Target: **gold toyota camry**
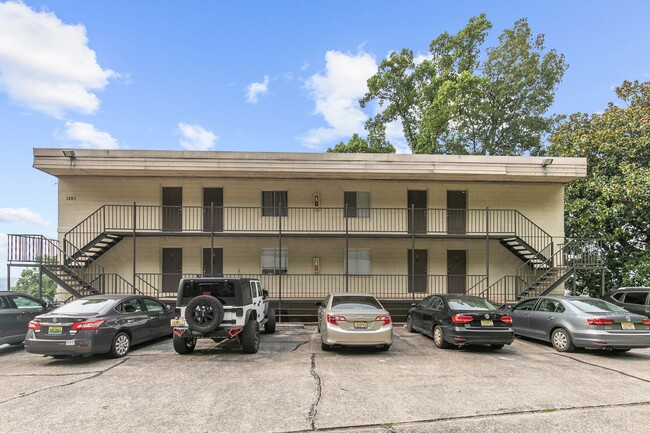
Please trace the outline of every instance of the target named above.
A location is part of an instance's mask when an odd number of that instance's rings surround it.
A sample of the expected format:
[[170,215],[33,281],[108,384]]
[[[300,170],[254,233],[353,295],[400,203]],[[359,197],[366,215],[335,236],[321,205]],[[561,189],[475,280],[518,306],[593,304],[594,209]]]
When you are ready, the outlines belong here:
[[390,315],[374,296],[368,294],[350,293],[334,293],[328,295],[324,301],[317,302],[318,310],[318,329],[320,333],[322,350],[329,351],[334,345],[351,346],[377,346],[384,350],[388,350],[392,343],[392,321]]

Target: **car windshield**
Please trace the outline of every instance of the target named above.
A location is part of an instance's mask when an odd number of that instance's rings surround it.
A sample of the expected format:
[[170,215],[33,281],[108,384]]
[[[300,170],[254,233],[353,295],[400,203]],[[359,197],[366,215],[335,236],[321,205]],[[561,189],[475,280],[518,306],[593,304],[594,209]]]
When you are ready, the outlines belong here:
[[572,300],[568,301],[573,305],[579,309],[584,312],[591,313],[616,312],[628,312],[622,308],[615,305],[606,301],[600,299],[588,298],[584,298],[586,299]]
[[451,310],[495,310],[498,308],[486,300],[481,298],[459,297],[457,298],[448,298],[447,301]]
[[370,296],[334,296],[332,302],[332,310],[366,309],[383,309],[379,303],[374,297]]
[[79,314],[98,313],[108,305],[113,303],[113,301],[109,299],[79,299],[63,305],[54,310],[53,313],[70,314]]

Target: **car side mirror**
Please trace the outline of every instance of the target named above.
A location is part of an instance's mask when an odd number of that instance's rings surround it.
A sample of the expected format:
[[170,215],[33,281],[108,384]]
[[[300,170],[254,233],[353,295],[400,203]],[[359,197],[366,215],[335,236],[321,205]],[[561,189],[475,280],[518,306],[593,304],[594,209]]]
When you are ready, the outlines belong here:
[[263,299],[264,299],[268,298],[269,294],[269,293],[267,289],[263,289],[262,291],[262,295]]
[[417,306],[417,303],[416,302],[412,302],[411,305],[411,307],[413,307]]
[[324,305],[322,301],[318,301],[314,303],[314,305],[320,307],[324,307]]
[[172,307],[168,304],[165,304],[165,310],[170,310],[171,308]]
[[49,301],[45,301],[44,309],[45,308],[51,308],[55,306]]

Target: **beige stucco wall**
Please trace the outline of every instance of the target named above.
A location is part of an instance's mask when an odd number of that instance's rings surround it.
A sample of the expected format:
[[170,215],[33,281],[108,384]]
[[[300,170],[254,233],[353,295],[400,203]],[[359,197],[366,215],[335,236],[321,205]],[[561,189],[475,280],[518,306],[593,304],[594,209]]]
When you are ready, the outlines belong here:
[[[59,182],[59,237],[105,204],[140,205],[162,205],[162,187],[183,187],[183,206],[202,206],[204,188],[223,187],[225,207],[260,207],[262,190],[287,190],[289,207],[313,208],[313,194],[319,194],[321,208],[344,207],[344,191],[369,191],[371,208],[406,208],[408,190],[426,190],[429,208],[446,209],[447,191],[467,191],[467,209],[514,209],[531,219],[559,242],[563,236],[563,185],[558,183],[455,182],[433,181],[422,182],[400,181],[275,180],[199,178],[108,178],[83,176],[79,177],[60,177]],[[183,272],[187,274],[202,273],[202,248],[210,248],[210,236],[139,236],[136,240],[136,273],[162,273],[162,248],[183,248]],[[312,268],[312,257],[320,257],[320,275],[344,273],[345,238],[301,238],[284,237],[281,245],[289,250],[288,263],[289,274],[315,275]],[[417,239],[415,248],[428,250],[428,275],[447,275],[447,250],[467,250],[467,275],[486,275],[486,241],[482,239],[438,239]],[[252,237],[216,236],[214,246],[224,248],[224,274],[259,274],[261,270],[261,248],[277,248],[278,237]],[[409,238],[390,239],[350,238],[349,249],[371,249],[372,275],[408,275],[407,252],[412,246]],[[127,237],[97,261],[109,272],[117,272],[131,282],[133,271],[133,239]],[[496,241],[489,241],[489,284],[504,276],[512,274],[523,263]],[[332,290],[325,282],[313,288],[315,297]],[[268,287],[273,295],[275,280],[269,279]],[[291,296],[291,287],[284,287],[284,296]],[[363,217],[349,224],[365,223]],[[378,217],[382,212],[376,212],[372,217]],[[374,291],[381,295],[381,287]]]
[[119,204],[160,205],[162,201],[162,186],[181,186],[183,190],[183,206],[202,206],[203,187],[221,187],[224,191],[224,207],[257,207],[261,205],[261,190],[287,190],[289,207],[312,207],[313,194],[319,193],[321,207],[343,207],[344,191],[370,191],[371,208],[407,208],[407,190],[427,190],[429,208],[446,208],[446,192],[450,190],[467,191],[467,209],[516,209],[541,227],[552,236],[559,239],[563,236],[563,185],[555,183],[546,184],[482,183],[456,182],[422,182],[294,180],[217,179],[129,178],[61,177],[59,181],[59,234],[64,233],[105,204]]

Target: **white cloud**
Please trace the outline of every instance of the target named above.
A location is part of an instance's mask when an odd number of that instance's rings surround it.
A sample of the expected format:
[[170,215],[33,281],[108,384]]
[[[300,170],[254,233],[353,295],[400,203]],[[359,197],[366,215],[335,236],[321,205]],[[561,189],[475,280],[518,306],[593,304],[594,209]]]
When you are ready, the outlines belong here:
[[360,51],[356,56],[335,51],[328,51],[325,56],[326,64],[326,75],[314,74],[308,79],[306,86],[316,104],[315,112],[323,116],[328,126],[309,130],[303,138],[305,146],[313,148],[325,143],[340,139],[363,131],[367,115],[359,108],[358,101],[367,91],[367,79],[377,72],[377,63],[372,55]]
[[188,150],[209,150],[214,146],[219,137],[217,136],[211,131],[205,129],[199,125],[190,125],[182,122],[178,124],[179,131],[183,138],[181,139],[180,144],[182,147]]
[[417,65],[421,64],[425,60],[431,60],[433,59],[433,55],[429,53],[425,54],[417,53],[419,54],[414,57],[414,63]]
[[406,141],[403,131],[402,121],[398,119],[386,125],[386,137],[391,143],[395,148],[397,154],[411,154],[412,152]]
[[270,79],[268,75],[265,75],[263,81],[264,82],[254,82],[247,86],[247,102],[252,104],[256,104],[258,100],[258,95],[263,95],[268,93],[268,87]]
[[43,11],[37,12],[20,2],[10,1],[0,4],[0,91],[4,92],[17,104],[60,119],[68,111],[91,114],[98,109],[100,102],[94,92],[105,88],[110,80],[118,75],[110,69],[104,69],[97,63],[96,54],[89,46],[85,26],[65,24],[53,12]]
[[66,129],[64,134],[58,139],[70,140],[78,142],[78,146],[82,148],[105,149],[117,149],[119,146],[116,139],[106,132],[97,130],[94,125],[88,123],[67,121],[66,124]]
[[26,208],[0,208],[0,222],[7,223],[28,223],[43,227],[47,227],[51,224],[40,215]]

